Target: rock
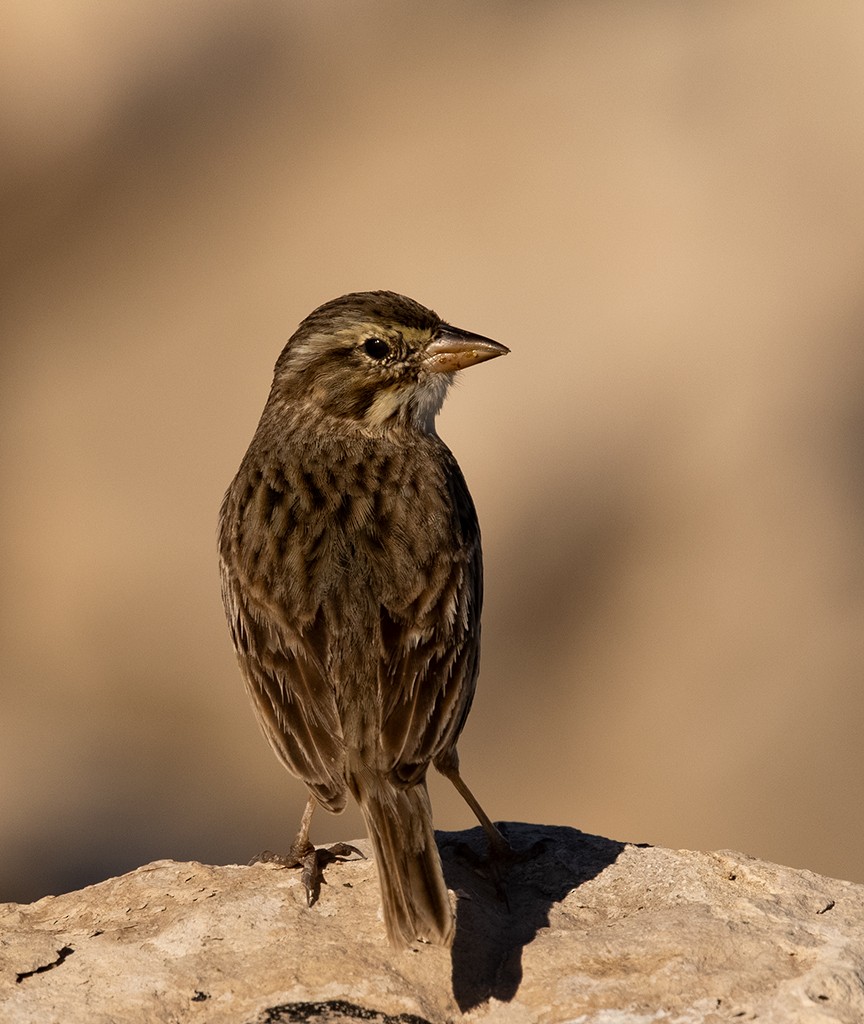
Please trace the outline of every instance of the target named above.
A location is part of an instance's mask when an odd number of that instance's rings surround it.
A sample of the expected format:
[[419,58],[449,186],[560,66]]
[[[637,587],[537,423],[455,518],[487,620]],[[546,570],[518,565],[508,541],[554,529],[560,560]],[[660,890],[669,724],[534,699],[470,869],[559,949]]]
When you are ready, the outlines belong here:
[[456,892],[457,934],[452,951],[421,945],[399,954],[388,946],[380,917],[374,864],[364,859],[329,865],[318,904],[307,909],[298,872],[268,865],[218,867],[162,860],[77,892],[22,905],[0,905],[0,1019],[6,1024],[121,1024],[160,1022],[223,1024],[371,1021],[377,1024],[443,1024],[446,1020],[594,1024],[689,1024],[755,1020],[763,1024],[860,1024],[864,1019],[864,887],[764,862],[734,852],[696,853],[619,843],[566,828],[510,824],[506,831],[522,857],[497,877],[478,856],[484,851],[481,831],[438,834],[449,887]]

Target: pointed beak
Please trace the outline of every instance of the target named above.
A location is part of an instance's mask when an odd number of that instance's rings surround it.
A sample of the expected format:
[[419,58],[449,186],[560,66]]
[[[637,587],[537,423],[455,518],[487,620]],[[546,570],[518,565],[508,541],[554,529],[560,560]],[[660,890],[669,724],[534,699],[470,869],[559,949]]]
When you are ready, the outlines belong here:
[[454,372],[484,361],[506,354],[510,351],[507,347],[482,336],[445,325],[439,331],[437,336],[426,348],[425,367],[432,372]]

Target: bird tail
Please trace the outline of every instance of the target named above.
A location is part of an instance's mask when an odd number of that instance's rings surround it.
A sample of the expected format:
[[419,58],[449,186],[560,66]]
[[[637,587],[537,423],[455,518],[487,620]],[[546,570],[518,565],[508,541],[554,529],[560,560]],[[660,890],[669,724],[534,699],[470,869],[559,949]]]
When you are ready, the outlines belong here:
[[367,775],[354,789],[366,823],[378,870],[384,919],[389,939],[394,947],[403,948],[419,939],[443,946],[452,945],[455,924],[433,831],[431,807],[425,780],[407,788],[397,787],[380,776],[372,781]]

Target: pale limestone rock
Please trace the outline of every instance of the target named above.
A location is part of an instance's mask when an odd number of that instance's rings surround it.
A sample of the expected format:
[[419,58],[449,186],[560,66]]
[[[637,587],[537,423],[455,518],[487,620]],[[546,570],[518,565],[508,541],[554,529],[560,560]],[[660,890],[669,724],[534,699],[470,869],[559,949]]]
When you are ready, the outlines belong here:
[[509,868],[498,885],[471,853],[483,850],[480,831],[439,835],[448,883],[456,891],[458,923],[453,951],[421,945],[398,954],[388,946],[379,914],[375,867],[369,860],[330,865],[318,905],[308,910],[296,872],[268,865],[219,867],[161,861],[74,893],[0,908],[0,1020],[5,1024],[150,1024],[249,1024],[367,1020],[383,1024],[442,1024],[447,1021],[558,1024],[713,1024],[754,1021],[764,1024],[862,1024],[864,1020],[864,887],[730,853],[696,853],[622,844],[561,827],[508,826],[514,847],[529,854]]

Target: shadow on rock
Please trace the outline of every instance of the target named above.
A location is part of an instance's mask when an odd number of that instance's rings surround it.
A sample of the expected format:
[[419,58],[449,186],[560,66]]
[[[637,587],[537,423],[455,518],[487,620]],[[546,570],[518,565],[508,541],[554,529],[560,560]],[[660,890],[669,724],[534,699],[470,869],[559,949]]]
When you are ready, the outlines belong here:
[[454,997],[463,1013],[492,998],[507,1002],[515,996],[522,979],[522,951],[540,929],[548,926],[550,909],[580,884],[592,878],[617,859],[625,844],[560,826],[544,826],[521,823],[503,823],[499,825],[516,853],[513,864],[499,865],[488,861],[486,836],[480,828],[458,833],[437,832],[446,882],[458,895],[455,939],[452,950],[452,981]]

